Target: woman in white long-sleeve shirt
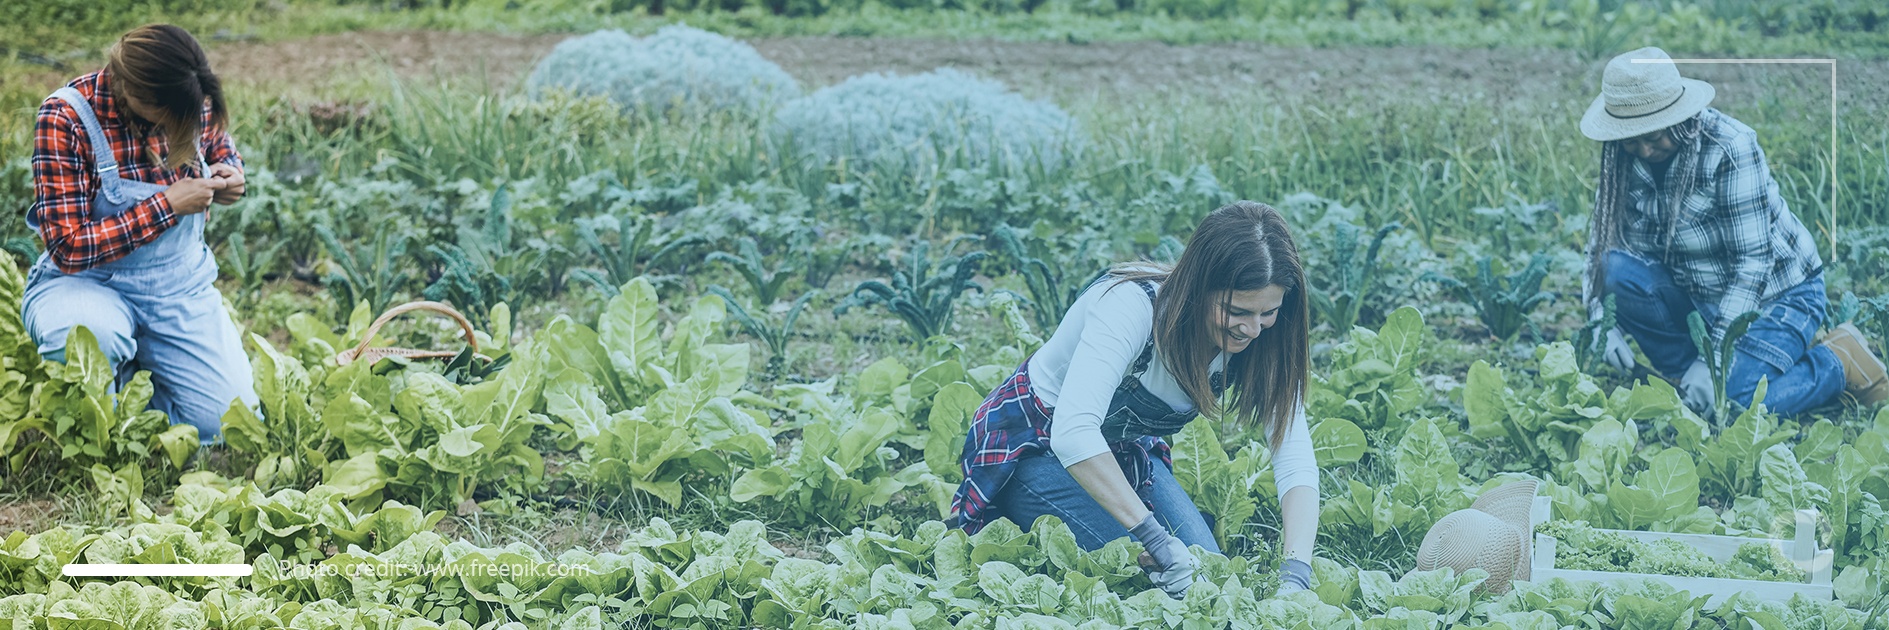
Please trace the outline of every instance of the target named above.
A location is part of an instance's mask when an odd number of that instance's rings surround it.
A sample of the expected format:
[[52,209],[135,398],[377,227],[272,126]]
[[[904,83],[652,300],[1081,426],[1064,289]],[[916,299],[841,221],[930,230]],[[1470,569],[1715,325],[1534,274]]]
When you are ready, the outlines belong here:
[[961,463],[966,478],[953,500],[953,523],[973,533],[1000,516],[1028,529],[1040,515],[1055,515],[1071,528],[1082,548],[1093,549],[1127,535],[1144,544],[1150,578],[1173,597],[1183,595],[1198,563],[1187,546],[1220,552],[1202,515],[1173,478],[1165,437],[1203,413],[1263,424],[1270,439],[1284,527],[1282,590],[1308,589],[1318,510],[1318,477],[1302,405],[1308,362],[1308,318],[1302,267],[1289,231],[1276,209],[1244,200],[1214,211],[1201,222],[1180,259],[1171,268],[1145,263],[1118,265],[1077,299],[1051,338],[980,406],[966,440]]

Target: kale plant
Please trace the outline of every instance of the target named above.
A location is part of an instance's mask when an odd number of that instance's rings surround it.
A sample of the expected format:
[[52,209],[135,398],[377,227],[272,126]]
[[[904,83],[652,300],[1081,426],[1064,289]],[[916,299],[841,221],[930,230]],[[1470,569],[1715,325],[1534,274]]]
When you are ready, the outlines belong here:
[[432,244],[425,248],[438,266],[432,281],[422,294],[428,299],[449,302],[465,312],[480,327],[489,327],[491,308],[499,303],[516,304],[530,288],[556,285],[545,281],[543,276],[556,247],[537,239],[515,239],[512,227],[512,195],[508,186],[502,185],[492,194],[482,226],[477,230],[466,229],[461,231],[458,244]]
[[1080,239],[1076,251],[1067,259],[1058,261],[1044,240],[1031,238],[1026,234],[1006,224],[1000,224],[992,234],[992,238],[1015,273],[1022,275],[1030,295],[1027,301],[1037,325],[1044,331],[1054,331],[1065,313],[1103,268],[1079,268],[1091,260],[1097,242],[1095,238]]
[[755,240],[750,237],[744,237],[737,241],[738,254],[723,251],[711,252],[706,260],[713,262],[717,261],[725,263],[746,280],[757,299],[759,308],[766,309],[776,301],[784,285],[796,270],[792,264],[784,263],[771,267],[761,254]]
[[1376,287],[1380,268],[1378,258],[1386,237],[1402,226],[1394,221],[1377,229],[1367,244],[1362,239],[1364,229],[1353,224],[1341,222],[1335,224],[1334,247],[1327,254],[1332,262],[1325,271],[1332,277],[1323,282],[1311,279],[1312,290],[1308,292],[1314,314],[1321,320],[1329,323],[1337,334],[1346,335],[1358,324],[1361,311],[1369,295]]
[[1474,304],[1479,318],[1492,335],[1507,342],[1512,341],[1525,325],[1530,329],[1537,341],[1541,340],[1540,330],[1527,316],[1539,304],[1553,299],[1554,293],[1539,289],[1548,272],[1549,256],[1536,253],[1525,268],[1514,273],[1507,273],[1507,267],[1501,260],[1491,256],[1480,256],[1475,265],[1475,273],[1467,282],[1437,273],[1424,274],[1425,279],[1437,282],[1457,292],[1466,300]]
[[858,284],[852,294],[835,310],[839,315],[856,306],[881,305],[904,321],[919,342],[949,332],[957,299],[965,291],[982,291],[982,286],[971,280],[979,263],[989,255],[985,251],[975,251],[959,256],[944,255],[935,261],[930,258],[930,242],[918,240],[904,257],[901,268],[895,271],[889,284],[880,280],[868,280]]
[[251,250],[241,232],[231,232],[228,237],[219,265],[220,269],[229,273],[236,282],[237,290],[231,295],[232,301],[240,310],[246,310],[262,297],[263,286],[272,275],[286,243],[278,241],[268,247]]
[[373,312],[382,312],[414,280],[404,261],[411,238],[410,232],[403,226],[389,221],[380,223],[371,242],[352,248],[342,243],[331,227],[325,224],[316,224],[313,229],[333,260],[333,268],[323,280],[324,286],[333,297],[338,312],[347,312],[354,303],[365,301]]
[[778,377],[784,369],[788,342],[792,339],[795,324],[809,302],[818,292],[817,288],[804,293],[792,303],[778,324],[769,321],[767,307],[762,307],[759,311],[751,312],[725,288],[720,286],[709,286],[708,291],[722,298],[729,308],[729,313],[747,334],[763,342],[769,350],[767,373],[773,377]]

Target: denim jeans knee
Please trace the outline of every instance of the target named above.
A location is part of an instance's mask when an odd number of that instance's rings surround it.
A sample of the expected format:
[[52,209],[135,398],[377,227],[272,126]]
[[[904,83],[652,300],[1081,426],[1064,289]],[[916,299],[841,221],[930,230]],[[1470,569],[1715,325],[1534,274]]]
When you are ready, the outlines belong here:
[[1605,288],[1615,298],[1616,320],[1621,331],[1635,339],[1656,370],[1669,377],[1678,377],[1697,359],[1697,351],[1691,340],[1686,318],[1696,309],[1689,296],[1674,283],[1668,271],[1658,264],[1626,251],[1612,250],[1606,258]]
[[139,347],[134,337],[135,319],[130,305],[116,292],[92,279],[81,276],[59,276],[48,278],[29,287],[22,299],[22,322],[42,357],[47,360],[62,363],[66,360],[67,339],[74,329],[84,326],[112,366],[117,367],[136,356]]

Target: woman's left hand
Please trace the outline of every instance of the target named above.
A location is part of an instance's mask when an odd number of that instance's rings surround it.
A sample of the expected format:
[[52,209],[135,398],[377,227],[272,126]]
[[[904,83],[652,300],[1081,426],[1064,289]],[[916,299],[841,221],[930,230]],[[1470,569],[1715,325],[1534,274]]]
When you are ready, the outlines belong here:
[[222,179],[228,182],[225,187],[215,192],[213,199],[215,203],[225,205],[233,204],[244,196],[246,180],[242,170],[226,163],[218,163],[209,166],[209,177],[215,179]]

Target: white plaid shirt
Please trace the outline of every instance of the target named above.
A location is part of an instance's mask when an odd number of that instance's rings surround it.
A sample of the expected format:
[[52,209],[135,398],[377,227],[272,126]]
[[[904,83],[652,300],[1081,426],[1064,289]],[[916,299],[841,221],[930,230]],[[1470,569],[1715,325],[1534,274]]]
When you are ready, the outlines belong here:
[[1711,322],[1714,336],[1722,335],[1731,320],[1744,312],[1758,310],[1760,303],[1806,281],[1821,269],[1823,263],[1809,232],[1783,200],[1752,128],[1709,107],[1702,114],[1699,161],[1692,165],[1668,164],[1672,168],[1697,168],[1694,191],[1683,203],[1685,213],[1676,227],[1670,249],[1666,248],[1666,218],[1672,192],[1663,184],[1674,179],[1670,173],[1658,184],[1645,161],[1634,159],[1628,190],[1630,202],[1623,213],[1623,239],[1628,248],[1649,259],[1664,261],[1675,282],[1697,302],[1717,305],[1717,319]]

